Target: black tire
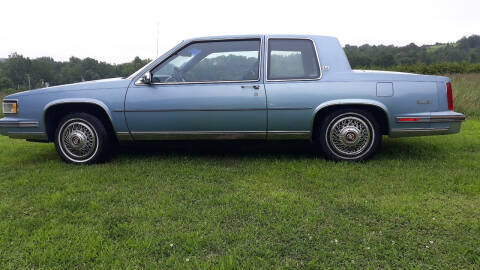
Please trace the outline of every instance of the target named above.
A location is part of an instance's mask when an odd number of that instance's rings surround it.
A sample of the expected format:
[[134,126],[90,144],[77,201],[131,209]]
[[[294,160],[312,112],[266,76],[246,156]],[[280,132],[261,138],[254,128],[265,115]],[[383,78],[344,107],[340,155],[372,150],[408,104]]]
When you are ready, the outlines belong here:
[[90,164],[104,161],[109,152],[111,141],[107,132],[102,122],[95,116],[85,113],[73,113],[65,116],[58,123],[55,133],[55,143],[56,151],[65,162],[76,164]]
[[354,162],[367,160],[375,154],[381,146],[382,136],[379,123],[371,113],[365,110],[357,109],[342,109],[333,112],[325,117],[317,126],[317,135],[316,142],[321,151],[325,154],[326,158],[336,161],[352,161]]

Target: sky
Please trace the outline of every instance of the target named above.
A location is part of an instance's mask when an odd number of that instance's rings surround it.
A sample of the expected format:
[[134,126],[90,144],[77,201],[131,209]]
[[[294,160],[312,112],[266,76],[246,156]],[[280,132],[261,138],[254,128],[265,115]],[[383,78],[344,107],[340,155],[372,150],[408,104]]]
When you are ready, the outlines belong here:
[[136,56],[153,59],[157,56],[157,32],[158,34],[158,49],[160,55],[185,39],[201,36],[247,34],[306,34],[336,36],[343,45],[380,44],[402,46],[412,42],[418,45],[431,44],[438,42],[454,42],[462,37],[480,33],[480,0],[343,0],[285,1],[239,0],[235,1],[221,0],[199,0],[195,1],[179,0],[139,0],[131,1],[84,0],[80,1],[58,0],[0,0],[0,58],[7,58],[13,51],[31,58],[49,56],[58,61],[66,61],[72,56],[81,58],[90,57],[110,63],[122,63],[131,61]]

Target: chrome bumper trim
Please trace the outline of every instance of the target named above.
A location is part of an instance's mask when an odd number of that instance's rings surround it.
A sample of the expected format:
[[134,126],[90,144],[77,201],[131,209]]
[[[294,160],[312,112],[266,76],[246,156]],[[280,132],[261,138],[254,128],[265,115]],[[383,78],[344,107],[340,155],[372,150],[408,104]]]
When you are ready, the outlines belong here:
[[457,133],[459,129],[443,128],[394,128],[396,129],[392,129],[390,133],[390,137],[400,137],[419,136],[442,135],[449,134]]
[[[428,122],[428,123],[449,122],[462,122],[466,119],[465,115],[447,115],[443,116],[437,115],[439,116],[436,115],[432,116],[408,116],[396,117],[396,122],[399,123],[417,123],[421,122],[423,123]],[[407,122],[398,120],[403,118],[415,118],[419,120],[415,121],[409,121]]]
[[430,122],[462,122],[466,120],[466,119],[465,115],[454,115],[450,116],[431,116],[430,118]]
[[39,127],[39,122],[31,121],[0,121],[0,128],[35,128]]
[[11,138],[16,139],[22,139],[38,141],[48,141],[48,139],[45,133],[43,132],[8,132],[7,135],[8,136]]

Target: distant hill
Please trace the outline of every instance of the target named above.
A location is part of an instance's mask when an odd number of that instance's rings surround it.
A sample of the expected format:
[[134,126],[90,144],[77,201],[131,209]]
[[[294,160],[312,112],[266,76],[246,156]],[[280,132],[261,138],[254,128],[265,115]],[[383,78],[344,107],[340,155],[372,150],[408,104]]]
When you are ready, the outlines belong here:
[[[480,35],[473,35],[451,43],[418,46],[412,43],[403,47],[380,45],[345,46],[345,51],[353,68],[360,69],[379,69],[428,74],[469,73],[480,73]],[[136,57],[132,62],[114,65],[103,62],[90,58],[81,59],[74,57],[64,62],[56,61],[50,57],[41,57],[32,59],[13,52],[7,59],[0,57],[0,89],[14,89],[19,90],[31,88],[42,87],[47,84],[52,86],[62,84],[113,77],[128,76],[150,61]]]
[[429,65],[437,63],[449,62],[464,63],[480,63],[480,35],[473,35],[461,39],[454,43],[439,43],[432,45],[428,45],[418,46],[413,43],[403,47],[380,45],[365,45],[359,46],[345,45],[345,51],[353,68],[381,67],[385,68],[403,65],[425,64]]

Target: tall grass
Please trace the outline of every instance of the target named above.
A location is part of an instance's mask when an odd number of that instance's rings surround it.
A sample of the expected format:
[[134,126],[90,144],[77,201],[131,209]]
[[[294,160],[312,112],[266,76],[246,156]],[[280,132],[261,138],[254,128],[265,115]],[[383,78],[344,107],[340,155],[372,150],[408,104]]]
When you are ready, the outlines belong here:
[[457,74],[449,75],[452,81],[453,92],[454,96],[454,107],[455,111],[463,113],[470,117],[480,117],[480,73],[476,73],[472,74]]

